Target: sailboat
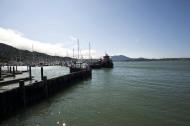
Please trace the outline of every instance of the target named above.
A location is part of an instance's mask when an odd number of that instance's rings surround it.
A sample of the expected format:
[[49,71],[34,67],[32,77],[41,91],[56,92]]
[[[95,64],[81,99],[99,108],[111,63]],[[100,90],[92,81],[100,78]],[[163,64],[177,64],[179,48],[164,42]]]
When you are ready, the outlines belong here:
[[81,59],[80,58],[80,53],[79,55],[80,49],[79,44],[79,40],[77,40],[78,50],[78,57],[76,61],[73,61],[73,62],[69,68],[70,68],[70,73],[77,72],[82,70],[86,70],[90,68],[88,64],[87,63],[83,63]]

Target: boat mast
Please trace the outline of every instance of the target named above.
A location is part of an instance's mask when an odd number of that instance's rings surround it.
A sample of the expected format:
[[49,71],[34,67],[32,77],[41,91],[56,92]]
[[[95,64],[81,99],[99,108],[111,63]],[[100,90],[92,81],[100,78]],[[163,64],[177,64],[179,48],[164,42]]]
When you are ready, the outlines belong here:
[[91,51],[91,43],[89,41],[89,62],[91,63],[92,62]]
[[91,46],[89,41],[89,60],[91,57]]
[[74,47],[73,49],[73,60],[74,58]]
[[78,50],[78,60],[79,58],[79,53],[80,49],[79,44],[79,39],[77,40]]
[[32,43],[32,66],[34,63],[34,48]]

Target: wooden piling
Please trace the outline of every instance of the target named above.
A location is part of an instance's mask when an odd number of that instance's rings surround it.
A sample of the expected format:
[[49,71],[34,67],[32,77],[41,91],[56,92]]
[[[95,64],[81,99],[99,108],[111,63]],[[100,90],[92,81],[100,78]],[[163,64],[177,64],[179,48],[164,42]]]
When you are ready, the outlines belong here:
[[21,100],[21,102],[24,108],[25,106],[26,108],[26,100],[25,96],[26,98],[25,93],[25,88],[24,81],[22,80],[19,81],[20,94],[21,98],[20,96]]
[[9,66],[7,66],[7,72],[9,72]]
[[[29,77],[31,81],[32,79],[32,75],[31,70],[31,66],[29,66]],[[27,66],[27,68],[28,68],[28,67]]]
[[44,76],[43,79],[43,83],[45,96],[47,99],[48,95],[48,89],[47,80],[47,76]]
[[43,67],[41,67],[41,80],[43,80]]
[[2,74],[2,68],[1,67],[3,66],[0,66],[0,81],[4,80],[3,79]]
[[10,66],[9,68],[10,72],[9,70],[10,74],[12,71],[12,67]]
[[0,67],[0,81],[2,77],[1,76],[2,76],[1,73],[1,65]]
[[15,67],[13,65],[13,74],[15,77]]

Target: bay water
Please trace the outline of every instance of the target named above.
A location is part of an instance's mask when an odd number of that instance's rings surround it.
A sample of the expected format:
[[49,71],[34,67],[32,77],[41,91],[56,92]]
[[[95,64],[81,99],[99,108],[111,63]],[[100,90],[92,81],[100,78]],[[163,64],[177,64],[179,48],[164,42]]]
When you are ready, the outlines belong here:
[[[189,126],[190,124],[190,61],[151,61],[149,62],[114,62],[114,69],[107,69],[93,70],[91,79],[85,80],[77,83],[73,86],[65,90],[58,93],[54,96],[22,111],[21,112],[0,124],[2,126]],[[56,69],[56,73],[62,74],[63,69]],[[55,75],[50,69],[49,77]]]

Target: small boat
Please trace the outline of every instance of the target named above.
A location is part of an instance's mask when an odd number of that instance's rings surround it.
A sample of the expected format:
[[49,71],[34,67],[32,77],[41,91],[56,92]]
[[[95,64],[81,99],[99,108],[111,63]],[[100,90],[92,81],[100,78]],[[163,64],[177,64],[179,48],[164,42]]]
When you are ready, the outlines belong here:
[[70,68],[70,73],[76,72],[84,70],[90,70],[90,68],[88,64],[86,63],[79,62],[75,62],[72,64],[71,65],[69,68]]
[[102,63],[101,65],[102,60],[100,59],[99,61],[92,63],[89,65],[92,69],[98,69],[102,68]]

